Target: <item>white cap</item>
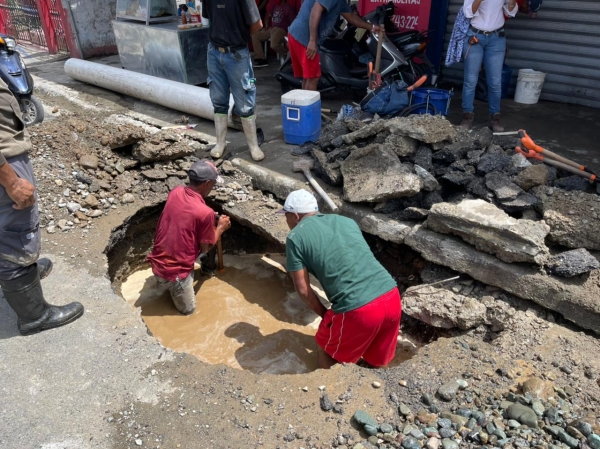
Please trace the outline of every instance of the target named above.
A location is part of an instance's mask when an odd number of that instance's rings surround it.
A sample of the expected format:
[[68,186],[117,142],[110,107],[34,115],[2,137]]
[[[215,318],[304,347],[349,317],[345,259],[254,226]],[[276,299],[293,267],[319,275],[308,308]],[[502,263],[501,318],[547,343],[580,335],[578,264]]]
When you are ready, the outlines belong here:
[[286,199],[283,209],[282,209],[276,213],[294,213],[303,214],[315,212],[318,212],[318,205],[314,196],[306,190],[300,189],[290,193]]

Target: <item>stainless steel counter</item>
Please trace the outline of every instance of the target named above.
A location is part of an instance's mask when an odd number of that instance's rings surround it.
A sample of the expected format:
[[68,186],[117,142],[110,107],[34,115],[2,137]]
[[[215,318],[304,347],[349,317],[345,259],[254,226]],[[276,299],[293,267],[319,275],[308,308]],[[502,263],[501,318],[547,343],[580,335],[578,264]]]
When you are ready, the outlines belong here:
[[206,84],[207,78],[207,48],[209,40],[208,27],[179,30],[176,22],[147,25],[142,23],[119,21],[112,21],[122,68],[162,78],[194,85]]

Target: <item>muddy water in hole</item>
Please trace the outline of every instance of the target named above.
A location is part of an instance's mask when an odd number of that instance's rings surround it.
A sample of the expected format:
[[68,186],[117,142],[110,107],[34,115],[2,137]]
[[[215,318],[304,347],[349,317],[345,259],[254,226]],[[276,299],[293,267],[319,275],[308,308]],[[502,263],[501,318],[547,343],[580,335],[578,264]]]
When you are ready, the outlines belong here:
[[[192,354],[204,362],[215,364],[222,363],[235,368],[244,369],[257,373],[290,374],[309,372],[317,368],[314,336],[321,319],[305,306],[294,291],[293,283],[280,264],[284,261],[283,257],[268,258],[257,255],[243,256],[225,256],[225,271],[212,278],[196,273],[194,284],[197,301],[197,309],[191,316],[183,316],[177,311],[171,301],[169,292],[157,284],[149,268],[133,273],[122,285],[122,295],[131,304],[142,309],[142,316],[150,331],[165,346],[175,350]],[[391,365],[395,365],[411,357],[417,348],[413,343],[405,339],[399,339],[396,358]],[[324,297],[317,282],[313,278],[313,288]]]

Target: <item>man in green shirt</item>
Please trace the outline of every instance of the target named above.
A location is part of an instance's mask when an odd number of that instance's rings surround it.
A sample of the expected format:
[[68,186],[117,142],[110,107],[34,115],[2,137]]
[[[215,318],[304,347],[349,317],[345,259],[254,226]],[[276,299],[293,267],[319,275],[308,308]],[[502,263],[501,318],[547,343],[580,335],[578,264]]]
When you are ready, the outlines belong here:
[[[401,298],[395,281],[375,258],[356,223],[351,219],[337,215],[319,214],[316,199],[307,190],[298,190],[290,193],[280,213],[285,213],[287,223],[291,231],[287,236],[286,245],[287,270],[291,275],[297,292],[305,304],[323,318],[316,335],[319,364],[320,368],[329,368],[336,363],[356,363],[361,359],[373,367],[385,366],[394,358],[401,316]],[[326,309],[310,286],[309,273],[319,280],[331,305],[331,309]]]

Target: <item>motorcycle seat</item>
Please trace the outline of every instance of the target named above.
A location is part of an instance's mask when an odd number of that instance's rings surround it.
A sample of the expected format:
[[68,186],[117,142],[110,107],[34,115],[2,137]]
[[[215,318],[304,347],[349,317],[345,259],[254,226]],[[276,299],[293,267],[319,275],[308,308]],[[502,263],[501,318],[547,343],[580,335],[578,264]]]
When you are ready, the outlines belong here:
[[368,74],[368,68],[366,67],[357,67],[349,70],[350,77],[351,76],[357,78],[366,77]]
[[332,54],[345,55],[349,53],[351,49],[346,42],[340,39],[326,39],[320,47],[320,50],[323,52]]
[[388,38],[395,44],[401,44],[409,41],[414,38],[417,33],[418,35],[418,32],[412,31],[406,31],[408,32],[401,33],[397,35],[388,35]]

